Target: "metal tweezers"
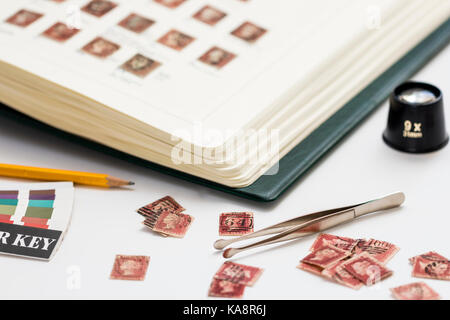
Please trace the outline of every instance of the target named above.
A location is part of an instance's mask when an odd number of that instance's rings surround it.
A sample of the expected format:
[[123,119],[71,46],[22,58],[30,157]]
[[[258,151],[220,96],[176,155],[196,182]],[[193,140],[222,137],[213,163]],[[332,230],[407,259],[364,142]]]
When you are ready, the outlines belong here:
[[236,254],[249,249],[300,238],[316,233],[353,220],[357,218],[368,214],[401,206],[405,199],[405,194],[400,192],[386,196],[382,198],[355,205],[344,207],[313,213],[282,222],[253,233],[229,240],[221,239],[217,240],[214,244],[214,248],[221,250],[233,243],[249,239],[279,233],[277,235],[249,245],[237,248],[229,248],[222,253],[225,258],[230,258]]

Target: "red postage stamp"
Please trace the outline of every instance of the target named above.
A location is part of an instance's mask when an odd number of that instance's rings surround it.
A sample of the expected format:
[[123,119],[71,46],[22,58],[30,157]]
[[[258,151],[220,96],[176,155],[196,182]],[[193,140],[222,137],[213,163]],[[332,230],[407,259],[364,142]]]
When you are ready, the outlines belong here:
[[146,77],[150,73],[162,64],[154,60],[144,56],[140,54],[136,54],[136,55],[126,62],[121,66],[122,69],[135,75],[142,78]]
[[365,252],[356,256],[342,264],[342,268],[368,286],[374,285],[374,284],[391,275],[392,275],[392,271],[386,268],[385,266]]
[[59,42],[63,42],[66,41],[72,37],[80,31],[80,30],[76,28],[72,28],[63,23],[59,22],[57,22],[52,26],[41,34],[51,39]]
[[101,17],[113,9],[118,5],[111,1],[101,0],[93,0],[80,9],[89,14],[93,15],[97,17]]
[[342,285],[346,286],[355,290],[359,290],[363,285],[363,283],[352,275],[342,268],[343,263],[345,263],[345,259],[327,268],[322,271],[322,275],[328,278],[333,280]]
[[412,275],[413,277],[426,278],[441,280],[450,280],[450,261],[446,260],[430,260],[424,259],[420,257],[416,257],[413,268]]
[[120,21],[118,25],[133,32],[138,33],[142,33],[155,23],[156,22],[152,20],[134,13],[132,13],[124,19]]
[[420,257],[421,258],[424,260],[435,261],[449,260],[447,258],[435,252],[431,251],[424,254],[410,258],[409,260],[410,264],[414,265],[416,259]]
[[254,218],[253,213],[249,212],[232,212],[228,213],[221,213],[219,220],[219,236],[233,236],[242,235],[254,232]]
[[215,67],[219,69],[223,67],[236,57],[236,55],[232,53],[218,47],[213,47],[200,57],[199,60],[208,65]]
[[297,267],[298,269],[306,271],[312,273],[316,275],[322,276],[322,274],[323,268],[316,266],[308,264],[301,262],[300,263]]
[[327,245],[330,245],[338,248],[343,250],[351,252],[358,242],[359,241],[351,238],[343,237],[341,237],[329,234],[320,234],[317,238],[313,244],[310,249],[311,252],[317,251],[319,249]]
[[82,48],[83,51],[97,57],[101,58],[105,58],[111,55],[115,52],[120,49],[119,45],[100,37],[97,37]]
[[171,9],[176,8],[182,4],[182,3],[186,1],[187,0],[153,0],[156,2],[166,7],[171,8]]
[[214,277],[215,279],[226,280],[234,283],[238,283],[247,286],[252,286],[258,279],[262,275],[263,269],[255,267],[239,264],[227,261],[221,267],[216,273]]
[[214,26],[228,14],[208,5],[206,5],[201,9],[193,15],[193,18],[209,25]]
[[7,19],[6,22],[24,28],[28,26],[43,16],[42,14],[27,10],[23,9],[21,10],[20,10],[12,16]]
[[440,298],[439,294],[426,284],[422,282],[414,283],[405,285],[390,289],[395,299],[402,300],[439,300]]
[[333,246],[328,245],[323,247],[318,250],[311,253],[301,260],[303,261],[301,262],[317,266],[322,268],[326,268],[332,265],[338,261],[343,259],[349,256],[351,253],[340,249]]
[[179,31],[175,30],[172,29],[158,40],[158,42],[166,46],[175,50],[180,51],[183,49],[195,40],[196,39],[186,34]]
[[211,283],[208,295],[211,297],[235,298],[242,298],[246,286],[242,284],[230,282],[230,281],[218,279],[213,279]]
[[178,213],[184,211],[185,209],[171,197],[170,196],[166,196],[147,205],[139,209],[138,208],[138,213],[146,217],[152,214],[158,214],[167,211],[167,212]]
[[[154,223],[153,230],[167,235],[179,238],[183,238],[187,232],[194,219],[192,216],[186,214],[174,212],[168,212],[166,211],[161,213]],[[150,218],[145,219],[149,220]]]
[[150,257],[146,256],[138,256],[120,255],[116,255],[114,264],[113,269],[110,276],[111,279],[126,280],[139,280],[141,281],[145,279],[146,274],[150,259]]
[[383,263],[385,263],[393,257],[400,249],[394,245],[388,242],[372,239],[369,240],[360,240],[357,244],[355,248],[355,254],[359,254],[365,252],[369,254],[374,258]]
[[231,34],[241,39],[250,43],[254,43],[255,42],[264,35],[267,31],[267,30],[254,24],[250,22],[245,22],[236,29],[235,30],[231,32]]

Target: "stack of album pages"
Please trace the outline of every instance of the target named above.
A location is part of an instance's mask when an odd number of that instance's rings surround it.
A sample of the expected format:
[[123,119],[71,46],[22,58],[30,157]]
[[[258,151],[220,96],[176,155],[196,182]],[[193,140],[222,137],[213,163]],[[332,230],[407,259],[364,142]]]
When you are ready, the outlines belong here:
[[49,125],[157,164],[230,187],[242,187],[250,185],[349,101],[447,20],[450,15],[450,2],[446,0],[323,0],[311,1],[289,0],[280,1],[266,0],[127,0],[97,1],[59,0],[17,0],[0,2],[0,102]]

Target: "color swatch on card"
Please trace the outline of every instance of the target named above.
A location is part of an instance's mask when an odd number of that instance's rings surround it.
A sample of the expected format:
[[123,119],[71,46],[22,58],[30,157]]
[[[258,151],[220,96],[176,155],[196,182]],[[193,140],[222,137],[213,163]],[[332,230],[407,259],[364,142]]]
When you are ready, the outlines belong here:
[[18,201],[18,191],[0,191],[0,223],[5,223],[12,224],[14,223],[11,218],[15,213],[17,207]]
[[25,215],[22,219],[22,222],[24,222],[24,226],[34,227],[37,228],[48,229],[48,222],[51,218],[54,210],[55,190],[31,190],[29,193],[29,200]]

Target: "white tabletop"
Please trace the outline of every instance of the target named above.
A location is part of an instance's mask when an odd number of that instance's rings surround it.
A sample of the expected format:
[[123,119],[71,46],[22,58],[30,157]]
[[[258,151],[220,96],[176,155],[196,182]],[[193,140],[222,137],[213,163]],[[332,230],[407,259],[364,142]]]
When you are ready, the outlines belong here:
[[[236,257],[236,262],[264,268],[264,273],[253,288],[247,288],[244,297],[248,299],[391,299],[389,288],[422,280],[412,277],[408,258],[432,250],[450,258],[450,211],[448,187],[450,179],[450,147],[428,155],[412,155],[398,152],[385,145],[381,138],[387,119],[388,106],[387,102],[278,201],[271,203],[255,203],[190,183],[104,155],[28,127],[0,118],[0,162],[106,173],[135,181],[137,186],[132,190],[107,190],[85,187],[76,187],[72,225],[53,261],[45,262],[0,255],[2,270],[0,274],[1,298],[52,298],[75,299],[83,298],[184,299],[205,299],[211,279],[224,260],[211,246],[218,237],[218,221],[220,212],[239,211],[254,211],[256,229],[305,213],[366,201],[396,191],[403,191],[406,195],[406,203],[402,209],[363,218],[356,222],[333,229],[329,233],[356,238],[373,238],[394,243],[402,249],[387,265],[394,271],[393,276],[372,287],[356,291],[327,281],[295,268],[299,260],[306,255],[313,241],[313,237],[272,248],[260,249]],[[184,239],[164,238],[145,229],[141,223],[143,219],[134,211],[139,207],[169,194],[180,202],[196,220]],[[149,255],[151,259],[146,280],[141,282],[113,280],[109,278],[116,254]],[[450,106],[450,46],[444,51],[414,78],[433,83],[442,89]],[[450,299],[450,287],[448,281],[424,280],[445,299]],[[446,109],[447,124],[450,130],[450,110]]]

